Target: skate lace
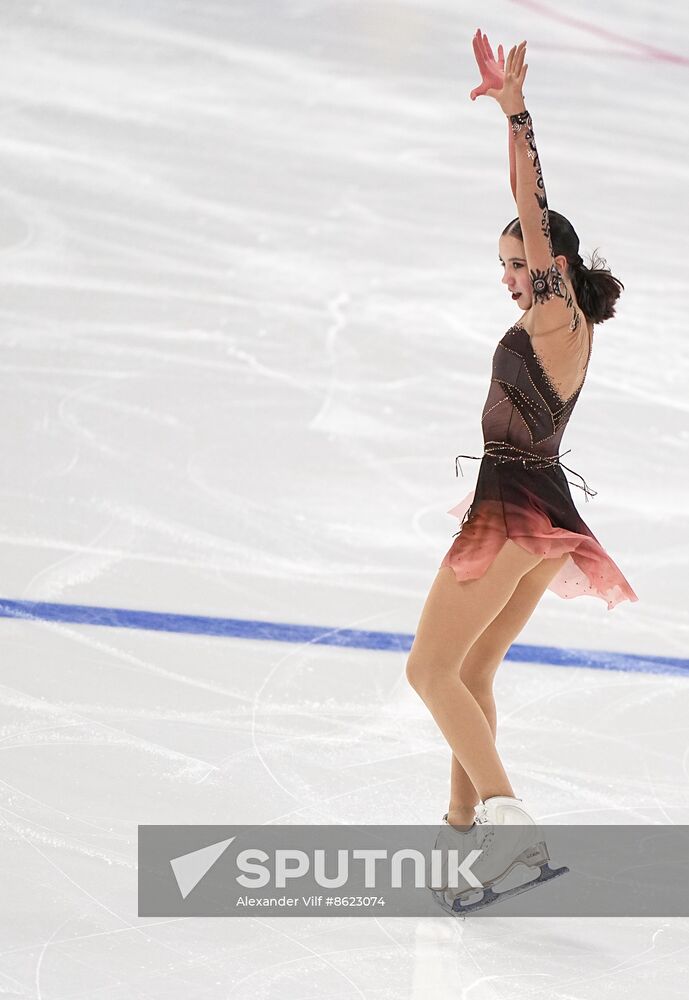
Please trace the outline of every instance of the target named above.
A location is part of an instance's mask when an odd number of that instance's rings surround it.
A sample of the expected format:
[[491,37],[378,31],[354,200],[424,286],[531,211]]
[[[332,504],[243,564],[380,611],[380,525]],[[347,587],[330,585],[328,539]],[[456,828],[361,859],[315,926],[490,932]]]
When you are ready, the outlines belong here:
[[487,810],[486,806],[481,802],[476,808],[476,815],[475,822],[478,824],[483,824],[487,823]]

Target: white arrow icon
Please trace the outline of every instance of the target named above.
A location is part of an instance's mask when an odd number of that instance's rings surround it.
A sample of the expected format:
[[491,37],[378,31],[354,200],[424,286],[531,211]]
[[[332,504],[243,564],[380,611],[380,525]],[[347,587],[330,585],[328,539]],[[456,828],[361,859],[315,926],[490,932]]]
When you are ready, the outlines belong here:
[[170,860],[170,864],[172,868],[183,899],[185,899],[225,850],[236,837],[232,837],[226,840],[210,845],[198,850]]

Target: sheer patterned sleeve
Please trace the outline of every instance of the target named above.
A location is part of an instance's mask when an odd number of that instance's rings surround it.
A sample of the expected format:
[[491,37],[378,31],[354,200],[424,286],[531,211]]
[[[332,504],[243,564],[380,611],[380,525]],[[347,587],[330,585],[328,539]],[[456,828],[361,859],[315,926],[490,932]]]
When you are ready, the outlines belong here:
[[523,237],[526,257],[532,283],[534,305],[548,315],[548,322],[553,325],[568,323],[571,331],[577,330],[581,320],[580,314],[555,262],[550,234],[547,200],[539,156],[535,141],[532,118],[527,109],[508,116],[515,147],[517,190],[516,201]]
[[517,200],[516,171],[515,144],[515,139],[513,133],[511,121],[508,118],[508,147],[509,157],[510,179],[510,184],[515,203]]

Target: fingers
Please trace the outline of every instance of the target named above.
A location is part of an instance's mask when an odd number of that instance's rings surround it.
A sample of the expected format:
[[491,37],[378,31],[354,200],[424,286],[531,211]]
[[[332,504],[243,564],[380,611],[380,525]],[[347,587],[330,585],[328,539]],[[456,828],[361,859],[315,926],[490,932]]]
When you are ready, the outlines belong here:
[[483,54],[480,43],[480,41],[477,36],[473,37],[472,44],[476,60],[479,67],[482,71],[485,62]]
[[[481,33],[479,29],[477,33],[480,35],[480,39],[486,58],[495,63],[495,57],[487,35]],[[505,59],[502,55],[502,46],[499,44],[498,50],[500,59]]]
[[505,72],[517,75],[520,73],[523,65],[527,42],[524,41],[517,46],[513,46],[510,50],[505,67]]
[[474,39],[479,49],[484,57],[493,59],[492,51],[486,35],[483,34],[480,29],[477,29]]
[[482,61],[483,54],[480,41],[476,36],[472,41],[473,48],[478,62]]
[[517,74],[521,73],[524,63],[525,54],[526,50],[526,41],[524,41],[518,46],[515,62],[514,72]]
[[[482,75],[487,72],[489,64],[496,64],[502,70],[504,75],[509,74],[518,78],[524,73],[524,61],[527,42],[525,40],[510,49],[506,61],[502,43],[498,47],[498,58],[497,62],[487,36],[478,27],[472,40],[472,45],[476,60]],[[479,91],[475,90],[471,93],[472,100],[478,95]]]
[[486,63],[487,55],[484,38],[479,29],[474,39],[474,48],[479,65],[483,67]]
[[496,60],[491,46],[487,36],[478,28],[472,40],[472,44],[477,61],[481,67],[490,61],[497,64],[500,68],[504,70],[505,64],[504,50],[502,44],[498,44],[498,59]]

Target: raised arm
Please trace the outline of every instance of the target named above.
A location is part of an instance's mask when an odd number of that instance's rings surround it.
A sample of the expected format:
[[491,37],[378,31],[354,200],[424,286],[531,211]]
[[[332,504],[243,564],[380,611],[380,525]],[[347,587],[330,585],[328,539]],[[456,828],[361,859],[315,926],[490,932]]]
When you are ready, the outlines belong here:
[[[503,87],[505,62],[502,44],[498,45],[498,58],[495,57],[487,37],[478,28],[472,42],[474,52],[479,70],[481,74],[481,83],[471,91],[470,96],[473,101],[478,97],[485,94],[492,88],[499,90]],[[510,181],[513,197],[517,199],[516,180],[516,166],[513,134],[511,125],[508,120],[508,147],[510,171]]]
[[580,326],[580,314],[555,261],[550,234],[547,199],[540,160],[535,141],[532,119],[521,98],[522,109],[512,113],[507,110],[508,124],[512,132],[516,165],[516,198],[526,257],[532,283],[534,307],[538,312],[535,324],[549,328],[559,328],[567,322],[572,333]]
[[471,92],[471,99],[484,94],[497,100],[508,120],[510,173],[510,183],[516,202],[533,290],[536,328],[556,329],[568,322],[571,332],[578,328],[581,318],[554,258],[548,218],[548,208],[540,161],[535,142],[532,119],[524,104],[522,88],[528,67],[524,62],[526,41],[512,47],[505,63],[500,46],[500,61],[495,62],[487,37],[478,29],[473,41],[474,54],[482,77],[481,84]]

